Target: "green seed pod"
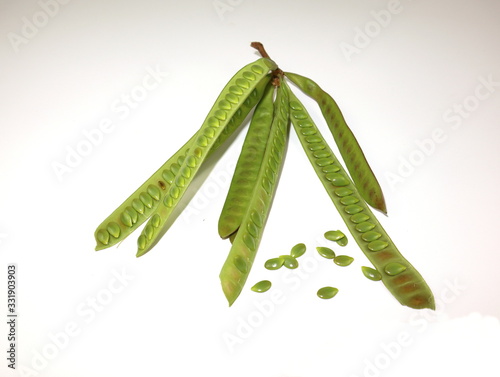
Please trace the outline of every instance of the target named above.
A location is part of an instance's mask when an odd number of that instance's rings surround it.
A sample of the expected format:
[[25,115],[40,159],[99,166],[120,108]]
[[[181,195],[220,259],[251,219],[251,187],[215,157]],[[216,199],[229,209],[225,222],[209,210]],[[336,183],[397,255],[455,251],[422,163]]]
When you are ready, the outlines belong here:
[[316,249],[321,256],[327,259],[331,259],[335,258],[335,252],[331,249],[327,247],[316,247]]
[[327,287],[320,288],[317,292],[317,296],[322,299],[330,299],[334,297],[338,292],[339,290],[336,288],[327,286]]
[[251,290],[255,292],[259,292],[260,293],[268,291],[271,288],[272,284],[269,280],[262,280],[251,287]]
[[[236,254],[245,258],[250,267],[253,262],[263,234],[264,227],[270,211],[273,197],[277,186],[288,140],[289,127],[288,110],[288,94],[280,86],[277,90],[277,94],[274,106],[274,116],[263,160],[263,165],[256,180],[257,184],[254,188],[253,194],[249,202],[247,211],[242,219],[241,224],[228,255],[219,275],[223,291],[230,305],[232,305],[239,295],[248,277],[248,273],[242,273],[235,267],[233,259]],[[252,221],[258,229],[258,233],[255,237],[249,233],[246,225]],[[278,166],[274,171],[271,167],[270,159],[274,159]],[[265,178],[270,181],[272,187],[267,187],[263,182]],[[268,171],[273,171],[271,178],[265,175]],[[278,138],[282,143],[277,145],[273,142]]]
[[[155,212],[160,216],[160,226],[155,230],[152,238],[148,237],[148,241],[143,249],[139,248],[136,254],[138,258],[148,252],[159,240],[171,225],[172,221],[168,222],[169,219],[196,175],[200,167],[206,159],[207,156],[214,147],[217,140],[229,126],[231,120],[238,110],[238,106],[233,107],[229,110],[224,109],[225,103],[223,100],[230,91],[230,88],[236,84],[241,88],[241,93],[240,99],[241,103],[250,99],[252,93],[259,83],[267,80],[267,74],[270,69],[277,69],[276,64],[269,59],[261,58],[254,62],[247,65],[238,71],[223,89],[196,135],[188,151],[184,157],[179,169],[181,171],[188,166],[190,170],[190,178],[183,179],[182,183],[174,181],[165,194],[164,198],[160,202]],[[251,82],[243,78],[244,72],[251,72],[256,75],[256,80]],[[205,136],[208,128],[210,130],[214,129],[213,138],[209,139]],[[190,168],[187,163],[192,164],[196,165]],[[224,107],[219,107],[222,101]]]
[[263,97],[256,107],[243,144],[241,150],[226,198],[218,223],[218,231],[221,238],[226,239],[240,227],[241,221],[248,207],[248,203],[251,197],[263,160],[267,142],[273,117],[273,97],[275,87],[269,83]]
[[303,243],[299,243],[292,247],[290,254],[292,257],[297,258],[303,255],[306,251],[306,245]]
[[382,278],[382,274],[381,276],[380,272],[375,269],[369,267],[363,266],[361,268],[364,275],[364,276],[373,281],[380,281]]
[[[319,87],[315,82],[308,78],[297,74],[286,72],[285,75],[306,94],[315,100],[318,104],[328,125],[345,163],[358,191],[368,204],[374,208],[379,210],[385,214],[387,213],[385,201],[380,185],[366,159],[366,158],[353,133],[347,124],[340,109],[337,104],[331,96]],[[292,118],[296,119],[297,115],[303,116],[303,113],[296,113]]]
[[[435,309],[434,298],[432,292],[421,275],[400,253],[359,193],[356,187],[342,167],[331,150],[331,161],[327,164],[317,162],[321,160],[315,157],[308,147],[309,143],[302,133],[301,125],[307,124],[310,131],[318,137],[322,137],[319,131],[310,116],[304,117],[307,112],[289,88],[284,80],[282,85],[289,92],[290,103],[299,105],[303,110],[294,110],[291,105],[290,109],[292,124],[307,156],[324,187],[355,240],[367,258],[378,271],[386,271],[382,276],[382,281],[386,287],[401,304],[407,306],[418,309],[425,308]],[[337,187],[326,177],[325,166],[335,165],[335,171],[348,179],[348,185]],[[352,215],[345,212],[345,207],[352,204],[343,204],[341,199],[350,196],[360,200],[355,204],[362,207],[363,211]],[[394,262],[406,266],[405,270],[396,275],[389,275],[385,269],[389,262]],[[382,250],[373,252],[368,246],[373,241],[374,234],[378,237],[376,241],[386,242],[387,246]],[[300,123],[294,115],[298,112],[302,112]],[[388,270],[391,274],[398,270],[391,266]],[[363,238],[364,233],[369,236]],[[326,141],[322,142],[327,146]],[[372,249],[375,244],[371,244]],[[383,245],[379,243],[375,245]]]
[[[147,180],[109,216],[99,225],[95,233],[96,245],[96,250],[100,250],[115,245],[124,239],[145,222],[156,210],[160,202],[174,182],[176,174],[180,173],[185,178],[191,178],[194,174],[191,169],[197,166],[199,155],[197,149],[193,150],[193,154],[186,157],[191,146],[195,141],[199,133],[197,132],[170,158]],[[250,112],[261,98],[267,85],[271,78],[270,74],[265,76],[255,87],[245,101],[241,102],[242,90],[238,97],[230,97],[233,99],[238,98],[239,103],[235,103],[237,109],[220,135],[214,139],[212,148],[208,151],[207,156],[211,154],[219,148],[240,126]],[[138,216],[132,227],[125,224],[121,225],[120,237],[110,239],[107,243],[101,242],[97,235],[100,230],[105,229],[106,224],[110,222],[119,222],[122,213],[129,205],[136,211]],[[139,199],[140,194],[147,191],[151,184],[160,190],[161,195],[158,200],[154,200],[151,204],[151,208],[146,207]],[[209,125],[203,131],[205,136],[208,132],[208,128],[215,124],[219,127],[219,119],[206,121]],[[186,161],[185,167],[179,168]],[[146,246],[143,242],[139,244]]]
[[333,258],[334,263],[339,266],[349,266],[354,260],[355,259],[351,257],[346,255],[338,255]]

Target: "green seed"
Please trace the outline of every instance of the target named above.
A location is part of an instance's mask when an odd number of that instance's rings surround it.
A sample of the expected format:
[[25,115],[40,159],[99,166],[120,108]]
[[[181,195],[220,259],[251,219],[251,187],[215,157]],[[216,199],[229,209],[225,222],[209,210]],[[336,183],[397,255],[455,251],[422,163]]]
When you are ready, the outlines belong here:
[[351,189],[344,187],[340,187],[342,188],[337,188],[334,192],[336,196],[343,197],[348,196],[354,193],[353,192]]
[[152,208],[153,204],[153,200],[151,196],[148,193],[142,192],[139,197],[141,201],[144,205],[150,209]]
[[337,241],[336,241],[339,246],[343,246],[342,247],[347,245],[348,243],[348,239],[349,238],[345,237],[343,238],[342,238]]
[[299,102],[295,101],[290,101],[289,105],[290,105],[291,108],[298,111],[302,111],[303,109],[303,108]]
[[202,147],[206,147],[208,145],[208,141],[209,142],[207,137],[203,135],[200,135],[197,140],[197,144]]
[[370,222],[364,222],[357,224],[355,228],[360,232],[363,233],[372,230],[376,225]]
[[256,211],[252,211],[251,216],[250,214],[251,219],[258,227],[262,227],[263,225],[262,217]]
[[110,236],[108,231],[104,230],[105,229],[100,229],[96,234],[96,236],[97,240],[105,245],[108,244]]
[[[321,159],[318,159],[316,160],[316,164],[320,167],[322,167],[333,164],[334,162],[335,161],[331,158],[325,158]],[[303,130],[302,132],[304,135],[304,131],[306,131],[307,130]]]
[[338,292],[338,289],[336,288],[327,286],[327,287],[320,288],[317,292],[317,296],[322,299],[330,299],[334,297]]
[[299,243],[292,247],[290,254],[292,257],[297,258],[303,255],[306,251],[306,245],[303,243]]
[[154,199],[158,201],[159,200],[161,195],[160,191],[157,187],[153,185],[149,185],[147,189],[148,194]]
[[244,71],[243,76],[244,78],[250,81],[255,81],[256,79],[256,75],[251,72],[247,72],[249,71],[245,72]]
[[159,214],[155,214],[152,218],[151,220],[151,224],[156,228],[159,227],[161,220],[160,216]]
[[276,270],[282,267],[284,263],[284,260],[285,259],[277,257],[279,258],[273,258],[269,259],[265,262],[264,267],[269,270]]
[[375,269],[369,267],[363,266],[361,268],[364,275],[364,276],[373,281],[378,281],[382,279],[382,275]]
[[326,166],[322,168],[322,170],[325,174],[326,173],[338,172],[340,169],[337,165],[333,164]]
[[328,259],[332,259],[335,258],[335,253],[332,249],[325,247],[316,247],[316,249],[321,256]]
[[337,241],[345,237],[345,234],[339,230],[334,230],[332,231],[327,231],[324,235],[325,238],[331,241]]
[[191,176],[191,170],[189,166],[185,166],[181,168],[180,172],[183,177],[189,179]]
[[125,212],[131,219],[133,224],[135,224],[138,220],[138,213],[130,206],[129,206],[125,208]]
[[128,213],[124,212],[123,212],[120,217],[121,222],[126,226],[131,227],[133,224],[131,216]]
[[336,265],[343,266],[349,266],[354,260],[355,259],[351,257],[346,255],[337,255],[333,260]]
[[259,292],[260,293],[268,291],[271,287],[272,283],[268,280],[262,280],[251,287],[251,290],[255,292]]
[[247,273],[249,271],[247,262],[240,256],[239,255],[234,257],[234,264],[239,271],[243,273]]
[[322,138],[316,135],[312,135],[305,138],[305,140],[309,143],[321,143],[321,145],[323,146],[322,150],[323,149],[326,147],[322,142],[323,140]]
[[120,234],[120,228],[118,224],[114,222],[108,223],[107,230],[113,237],[118,238]]
[[[219,109],[214,111],[214,116],[218,119],[222,121],[225,121],[227,117],[227,112],[223,110]],[[205,145],[199,145],[202,146],[207,146]]]
[[301,130],[302,135],[307,136],[313,135],[317,133],[316,130],[312,129],[306,129],[308,128]]
[[254,237],[258,237],[259,233],[259,231],[256,225],[252,222],[248,222],[247,227],[247,229],[250,235]]
[[139,249],[142,250],[146,247],[147,241],[147,239],[145,235],[140,235],[137,240],[137,244]]
[[347,206],[358,203],[359,201],[359,199],[353,196],[346,196],[348,197],[343,197],[340,201],[342,204]]
[[383,250],[384,249],[388,246],[388,242],[383,241],[379,240],[375,240],[375,241],[370,242],[367,246],[369,250],[374,252]]
[[365,241],[367,242],[371,242],[379,239],[382,235],[382,234],[375,231],[369,231],[367,232],[362,234],[361,238]]
[[[326,147],[324,144],[320,143],[311,143],[313,144],[309,144],[308,148],[312,151],[319,151],[325,149]],[[310,136],[307,138],[318,137],[314,135],[312,135],[314,136]],[[329,157],[329,151],[327,156],[322,156],[325,157]],[[318,158],[322,158],[322,157],[316,156]]]
[[170,168],[171,172],[175,175],[177,175],[179,171],[180,167],[180,164],[178,163],[173,163]]
[[238,101],[238,97],[231,93],[227,93],[225,97],[227,101],[233,104],[238,104],[239,100]]
[[350,217],[350,220],[354,223],[356,224],[361,223],[366,221],[370,218],[367,214],[363,213],[359,213]]
[[193,156],[188,156],[186,162],[187,166],[191,168],[192,168],[196,167],[197,161],[196,163],[196,158]]
[[[320,159],[330,157],[331,155],[329,151],[325,150],[315,150],[313,154],[313,156]],[[326,148],[323,144],[322,146],[325,148]],[[316,145],[318,145],[317,143]]]
[[136,199],[135,198],[132,202],[132,206],[138,213],[143,214],[145,210],[145,206],[144,205],[140,200]]
[[181,175],[180,175],[176,177],[175,182],[176,186],[180,187],[181,188],[186,186],[186,179]]
[[393,263],[389,263],[385,266],[384,270],[388,275],[393,276],[398,274],[401,273],[407,269],[407,267],[401,264],[396,262],[391,262]]
[[231,93],[236,96],[240,96],[244,94],[243,93],[242,89],[238,87],[233,85],[234,86],[230,86],[229,91]]
[[[219,107],[222,109],[226,110],[230,110],[232,107],[229,101],[228,101],[224,99],[219,102]],[[213,133],[211,136],[205,132],[203,133],[205,133],[207,137],[213,137]]]
[[286,268],[291,269],[295,269],[297,268],[299,264],[296,258],[295,258],[290,255],[281,255],[280,258],[283,258],[284,261],[283,264]]
[[359,206],[360,205],[352,204],[354,205],[349,205],[344,208],[345,212],[348,214],[353,215],[363,211],[363,207]]
[[154,234],[154,229],[152,225],[151,224],[147,224],[144,229],[144,233],[148,240],[151,240]]
[[168,170],[165,170],[162,174],[163,179],[171,185],[175,178],[175,174],[172,171]]

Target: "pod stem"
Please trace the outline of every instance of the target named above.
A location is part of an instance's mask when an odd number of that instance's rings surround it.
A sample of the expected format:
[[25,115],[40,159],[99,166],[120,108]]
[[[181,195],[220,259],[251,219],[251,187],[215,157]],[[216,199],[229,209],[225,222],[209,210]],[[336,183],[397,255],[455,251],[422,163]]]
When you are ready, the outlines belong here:
[[[279,67],[277,68],[271,72],[272,76],[271,80],[273,85],[276,87],[280,86],[280,81],[284,75],[284,73]],[[271,59],[272,60],[271,58],[265,49],[263,44],[260,42],[251,42],[251,47],[255,48],[263,58]]]

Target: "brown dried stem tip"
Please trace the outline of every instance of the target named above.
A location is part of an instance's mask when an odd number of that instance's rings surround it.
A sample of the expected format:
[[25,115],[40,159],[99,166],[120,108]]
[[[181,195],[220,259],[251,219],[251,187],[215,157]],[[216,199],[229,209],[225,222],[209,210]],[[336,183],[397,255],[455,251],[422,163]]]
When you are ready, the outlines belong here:
[[263,58],[269,58],[270,60],[270,56],[269,56],[264,48],[263,44],[259,42],[252,42],[251,44],[251,48],[252,47],[258,50],[258,51]]
[[[251,42],[251,47],[255,48],[263,58],[271,59],[272,60],[261,42]],[[282,70],[278,68],[271,72],[273,73],[272,83],[275,87],[280,85],[280,81],[284,74]]]

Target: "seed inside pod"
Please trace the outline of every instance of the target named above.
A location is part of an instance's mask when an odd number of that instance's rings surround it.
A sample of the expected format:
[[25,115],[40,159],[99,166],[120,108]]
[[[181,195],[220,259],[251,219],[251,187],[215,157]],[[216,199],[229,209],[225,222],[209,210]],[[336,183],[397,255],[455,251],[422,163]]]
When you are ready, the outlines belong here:
[[399,263],[393,262],[391,263],[389,263],[385,266],[384,271],[389,275],[393,276],[398,274],[406,270],[408,268],[407,267]]

